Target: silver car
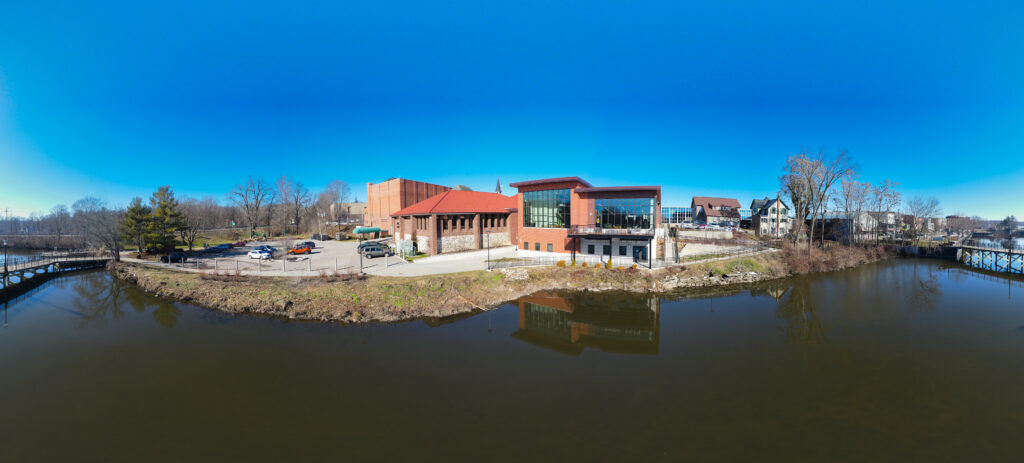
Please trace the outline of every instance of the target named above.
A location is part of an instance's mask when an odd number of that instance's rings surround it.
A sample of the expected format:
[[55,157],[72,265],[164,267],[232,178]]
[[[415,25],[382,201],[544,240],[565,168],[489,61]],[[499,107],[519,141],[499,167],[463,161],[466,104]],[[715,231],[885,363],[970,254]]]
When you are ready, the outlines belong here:
[[366,246],[362,252],[364,257],[369,258],[388,256],[392,256],[396,254],[389,247],[383,246]]

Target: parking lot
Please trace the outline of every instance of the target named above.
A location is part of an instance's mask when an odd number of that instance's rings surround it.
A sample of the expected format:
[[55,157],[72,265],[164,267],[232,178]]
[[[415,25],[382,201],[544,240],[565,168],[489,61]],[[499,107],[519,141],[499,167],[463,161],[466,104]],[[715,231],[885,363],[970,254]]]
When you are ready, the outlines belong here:
[[[238,247],[214,253],[207,253],[199,251],[188,256],[184,263],[158,264],[194,271],[224,271],[233,272],[237,270],[245,274],[257,274],[267,276],[304,276],[319,275],[321,271],[329,273],[336,271],[341,272],[360,272],[360,256],[357,252],[358,241],[314,241],[315,246],[310,254],[294,255],[287,255],[288,247],[302,241],[267,240],[269,241],[248,241],[244,247]],[[362,258],[362,271],[369,274],[384,272],[387,268],[409,264],[395,256],[388,258]],[[273,258],[264,260],[248,257],[248,252],[261,245],[269,245],[278,249]],[[122,257],[124,261],[153,263],[131,258],[135,255],[131,253]]]

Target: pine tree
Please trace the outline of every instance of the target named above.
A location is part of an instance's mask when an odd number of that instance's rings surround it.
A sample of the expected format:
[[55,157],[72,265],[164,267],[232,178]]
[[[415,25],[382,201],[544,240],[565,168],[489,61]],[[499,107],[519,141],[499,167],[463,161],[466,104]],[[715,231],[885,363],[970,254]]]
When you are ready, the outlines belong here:
[[150,197],[150,204],[152,208],[152,217],[150,229],[147,238],[150,244],[160,251],[169,251],[174,249],[176,233],[184,226],[184,219],[178,208],[178,204],[169,186],[162,186]]
[[146,239],[151,227],[152,217],[152,211],[150,207],[143,204],[141,198],[137,197],[132,200],[126,211],[124,216],[119,225],[120,232],[124,240],[138,246],[138,257],[140,257],[146,246]]

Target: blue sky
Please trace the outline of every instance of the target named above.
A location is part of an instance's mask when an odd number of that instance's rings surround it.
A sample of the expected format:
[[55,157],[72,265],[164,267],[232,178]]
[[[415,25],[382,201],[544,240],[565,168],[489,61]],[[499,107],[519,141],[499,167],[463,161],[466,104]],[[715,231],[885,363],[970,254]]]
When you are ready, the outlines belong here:
[[120,205],[169,183],[180,195],[224,197],[234,185],[255,174],[272,181],[284,173],[317,190],[335,178],[346,181],[365,197],[365,184],[396,176],[491,191],[495,184],[547,177],[578,175],[600,185],[662,184],[664,205],[688,205],[692,195],[736,196],[742,202],[776,192],[784,158],[804,146],[848,149],[860,168],[862,181],[898,180],[904,196],[936,195],[946,211],[991,217],[1024,216],[1024,41],[1022,8],[1008,3],[903,2],[629,2],[225,2],[25,2],[6,1],[0,21],[0,205],[22,215],[92,194]]

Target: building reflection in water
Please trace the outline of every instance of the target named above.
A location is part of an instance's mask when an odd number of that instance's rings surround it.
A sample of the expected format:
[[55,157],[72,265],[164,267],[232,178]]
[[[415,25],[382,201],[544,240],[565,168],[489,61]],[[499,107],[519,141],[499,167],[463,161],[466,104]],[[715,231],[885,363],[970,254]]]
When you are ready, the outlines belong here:
[[519,299],[519,330],[511,335],[515,338],[548,349],[572,355],[579,355],[588,347],[608,352],[636,354],[658,354],[660,301],[657,297],[639,297],[635,295],[600,293],[561,294],[550,292],[542,292]]

